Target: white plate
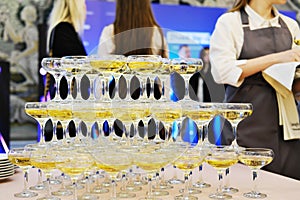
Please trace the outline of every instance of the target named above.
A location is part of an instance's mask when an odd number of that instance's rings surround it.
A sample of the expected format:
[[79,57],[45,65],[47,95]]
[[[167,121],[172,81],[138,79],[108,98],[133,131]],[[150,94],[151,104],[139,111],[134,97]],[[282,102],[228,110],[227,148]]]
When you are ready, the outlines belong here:
[[8,178],[14,175],[14,174],[15,173],[4,176],[0,176],[0,180]]
[[0,178],[3,177],[9,176],[15,173],[14,171],[15,170],[4,173],[0,173]]
[[7,160],[8,159],[8,155],[5,153],[0,153],[0,160],[2,160],[6,159]]
[[0,173],[4,171],[10,170],[14,170],[14,166],[8,166],[4,168],[0,168]]
[[0,164],[0,168],[1,166],[12,165],[12,163],[10,163],[9,161],[7,162],[3,163],[5,162],[1,163]]

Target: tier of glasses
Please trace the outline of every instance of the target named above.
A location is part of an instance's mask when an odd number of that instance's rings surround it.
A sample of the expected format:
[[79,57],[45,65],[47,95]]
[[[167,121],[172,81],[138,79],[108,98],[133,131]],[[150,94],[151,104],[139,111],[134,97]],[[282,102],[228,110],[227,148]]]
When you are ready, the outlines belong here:
[[[85,74],[90,80],[89,89],[89,96],[87,100],[99,100],[107,101],[113,99],[139,99],[141,100],[148,99],[165,101],[170,99],[171,86],[170,85],[170,75],[173,73],[179,73],[185,80],[185,89],[186,93],[184,98],[189,99],[189,78],[195,73],[201,70],[203,66],[202,60],[194,58],[180,59],[168,59],[153,55],[138,55],[125,57],[121,55],[110,55],[101,57],[95,56],[67,56],[60,58],[54,58],[50,57],[42,59],[42,65],[43,69],[54,77],[55,81],[56,94],[52,101],[60,101],[61,99],[59,92],[59,84],[62,77],[66,77],[68,84],[68,95],[66,100],[83,100],[81,93],[81,79]],[[110,92],[110,84],[113,78],[116,82],[114,90]],[[154,89],[155,82],[160,83],[159,89]],[[119,81],[122,76],[126,79],[125,83]],[[73,86],[73,80],[76,80],[76,87]],[[160,97],[157,97],[157,93],[160,93]],[[74,92],[74,88],[78,89]],[[121,93],[125,90],[125,94]],[[160,81],[154,81],[158,79]]]
[[[110,192],[112,200],[136,197],[135,191],[140,191],[143,184],[148,183],[148,189],[143,199],[149,199],[159,200],[163,196],[169,195],[168,189],[172,188],[172,181],[164,180],[164,170],[168,165],[172,165],[178,169],[184,171],[184,186],[175,197],[176,200],[197,200],[196,194],[202,193],[200,189],[210,185],[199,179],[198,186],[191,184],[192,177],[191,173],[194,168],[202,169],[202,165],[205,161],[217,170],[220,181],[220,185],[216,193],[209,196],[218,199],[231,198],[232,196],[223,192],[221,181],[225,170],[240,161],[248,165],[245,151],[253,150],[239,147],[236,141],[238,123],[252,114],[252,105],[248,103],[203,103],[190,100],[189,95],[189,78],[195,73],[202,69],[202,60],[193,58],[189,59],[167,59],[152,55],[139,55],[131,56],[111,55],[106,57],[88,56],[68,56],[61,58],[44,58],[42,62],[43,69],[54,76],[57,88],[61,79],[64,75],[68,82],[68,95],[66,99],[61,99],[57,89],[55,98],[47,102],[28,102],[25,106],[25,112],[39,123],[42,134],[38,143],[30,145],[19,151],[18,157],[25,157],[28,161],[24,164],[17,159],[15,153],[16,149],[12,149],[9,153],[9,160],[19,166],[27,166],[23,170],[25,174],[24,191],[14,196],[19,197],[29,197],[36,196],[37,192],[31,192],[27,187],[27,173],[29,167],[33,166],[39,169],[46,179],[44,182],[39,181],[37,185],[43,185],[42,190],[46,191],[44,196],[38,199],[59,200],[59,196],[65,196],[72,195],[72,199],[99,199],[98,194]],[[210,139],[217,136],[211,137],[207,127],[216,116],[222,116],[230,122],[233,128],[232,135],[234,139],[232,143],[226,146],[220,146]],[[177,102],[170,99],[169,94],[172,90],[170,83],[170,76],[175,72],[185,79],[185,91],[184,98]],[[51,141],[45,141],[43,127],[50,118],[53,125],[53,136]],[[89,79],[89,97],[84,99],[81,95],[81,78],[86,75]],[[195,132],[184,130],[185,121],[193,121],[197,127]],[[76,127],[76,137],[70,137],[68,127],[72,120]],[[62,125],[63,133],[63,139],[57,139],[56,132],[58,122]],[[121,134],[117,134],[114,123],[117,119],[122,122]],[[54,180],[51,170],[58,169],[61,173],[58,182]],[[251,198],[256,194],[256,198],[266,196],[255,189],[253,193],[244,196]],[[63,183],[58,191],[51,191],[51,184]],[[155,94],[155,86],[159,82],[160,99]],[[117,81],[113,90],[109,87],[112,80]],[[78,189],[85,187],[83,195],[78,195]],[[150,130],[151,121],[155,122],[154,131]],[[132,168],[141,170],[138,174],[132,172]],[[121,184],[119,192],[116,189],[116,183]],[[264,165],[270,163],[272,159],[265,160]],[[96,181],[96,186],[92,188],[91,182]],[[104,131],[106,122],[109,128]],[[64,184],[67,178],[69,184]],[[76,85],[72,85],[75,79]],[[101,177],[105,177],[101,183]]]

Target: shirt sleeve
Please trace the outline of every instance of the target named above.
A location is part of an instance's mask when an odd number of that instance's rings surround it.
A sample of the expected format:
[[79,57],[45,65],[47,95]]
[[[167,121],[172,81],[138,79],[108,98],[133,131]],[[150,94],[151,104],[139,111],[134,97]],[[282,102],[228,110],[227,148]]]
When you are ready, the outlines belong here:
[[238,59],[241,49],[243,42],[243,34],[242,25],[240,19],[240,14],[236,12],[232,13],[228,13],[224,14],[218,19],[213,33],[211,37],[210,44],[210,59],[212,68],[211,71],[214,79],[217,83],[222,84],[227,84],[238,87],[242,84],[243,80],[239,82],[239,79],[242,73],[242,68],[238,67],[239,63],[244,63],[247,61],[242,61]]
[[100,35],[98,47],[98,56],[102,56],[112,54],[112,53],[115,49],[114,40],[113,25],[111,24],[112,25],[106,26],[104,27]]

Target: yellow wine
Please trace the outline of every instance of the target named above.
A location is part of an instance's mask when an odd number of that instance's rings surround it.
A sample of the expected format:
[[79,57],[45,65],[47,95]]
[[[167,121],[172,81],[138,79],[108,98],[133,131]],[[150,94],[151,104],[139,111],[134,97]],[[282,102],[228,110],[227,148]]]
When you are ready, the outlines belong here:
[[94,60],[90,62],[91,66],[95,69],[99,71],[101,71],[101,73],[107,73],[116,72],[122,68],[126,63],[125,61],[106,60],[105,60]]
[[252,110],[232,110],[228,109],[230,110],[222,110],[218,111],[223,117],[230,121],[234,123],[238,123],[240,121],[244,119],[252,114]]
[[[148,162],[143,160],[141,161],[137,160],[135,164],[142,169],[149,172],[155,172],[168,164],[168,161],[166,160],[159,160],[152,162]],[[153,156],[155,157],[155,153]]]
[[193,156],[183,156],[179,158],[176,161],[175,159],[174,165],[178,168],[182,170],[191,170],[201,165],[203,161],[203,158],[200,156],[196,156],[197,155]]
[[156,70],[160,67],[161,63],[159,62],[154,62],[138,61],[132,61],[128,63],[129,67],[129,68],[133,71],[145,73],[150,73]]
[[294,39],[294,43],[297,45],[300,45],[300,40],[298,39]]
[[99,109],[96,109],[96,118],[99,119],[108,119],[113,118],[113,114],[111,108],[103,108]]
[[251,168],[256,169],[258,169],[266,165],[267,165],[272,162],[273,158],[268,156],[256,156],[246,155],[242,155],[238,157],[240,161]]
[[193,74],[198,71],[201,70],[203,66],[202,65],[198,65],[194,64],[193,65],[181,64],[173,64],[171,65],[170,66],[170,71],[172,72],[176,72],[180,74]]
[[34,109],[26,108],[25,111],[26,113],[34,118],[46,118],[48,117],[48,113],[46,109],[45,110],[43,109]]
[[72,177],[77,176],[83,173],[88,167],[84,166],[80,166],[78,165],[74,166],[74,165],[63,164],[59,165],[58,163],[57,168],[68,175]]
[[237,163],[238,161],[238,159],[233,157],[228,157],[230,158],[224,157],[210,157],[210,156],[205,159],[207,163],[217,169],[225,169]]
[[31,164],[30,157],[26,157],[18,155],[8,155],[8,157],[9,161],[15,165],[19,166],[20,167],[26,167],[31,166]]
[[120,108],[116,107],[116,109],[114,109],[114,117],[122,121],[127,122],[135,121],[136,120],[145,118],[149,116],[150,115],[150,111],[149,109],[141,108],[143,107],[139,108],[124,107]]
[[96,119],[96,112],[93,110],[89,110],[84,109],[80,110],[77,110],[72,112],[73,117],[76,118],[80,119],[86,122],[94,122]]
[[119,164],[105,164],[98,162],[96,164],[98,168],[103,170],[108,173],[116,173],[121,171],[124,170],[128,169],[131,165],[131,163],[127,162],[122,163],[122,162]]
[[66,109],[49,109],[48,112],[49,116],[55,118],[53,119],[64,120],[71,120],[72,118],[72,110]]
[[183,115],[188,117],[195,121],[201,121],[205,122],[210,120],[211,119],[213,115],[213,111],[203,111],[197,110],[199,111],[195,110],[183,110]]
[[163,122],[172,123],[173,121],[178,119],[181,118],[181,114],[182,114],[181,110],[171,109],[173,110],[162,110],[164,109],[156,110],[156,109],[151,111],[154,115],[156,117],[154,118]]
[[55,169],[56,167],[56,161],[54,160],[50,160],[36,159],[32,159],[31,161],[31,165],[37,168],[46,170],[47,168],[47,170],[51,169]]

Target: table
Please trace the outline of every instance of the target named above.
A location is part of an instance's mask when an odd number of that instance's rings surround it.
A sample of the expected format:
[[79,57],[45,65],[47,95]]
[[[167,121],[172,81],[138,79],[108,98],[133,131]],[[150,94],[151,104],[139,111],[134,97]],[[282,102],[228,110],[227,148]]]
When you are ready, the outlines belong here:
[[[279,175],[261,170],[258,175],[258,180],[257,178],[259,192],[260,191],[267,194],[269,196],[265,199],[274,200],[299,199],[300,193],[300,181]],[[242,194],[251,190],[252,188],[252,175],[250,170],[248,167],[241,164],[236,164],[230,168],[230,172],[229,176],[230,180],[230,185],[239,189],[239,193],[232,194],[233,199],[247,199]],[[15,174],[11,177],[0,181],[0,200],[20,200],[20,198],[15,198],[13,194],[20,191],[23,186],[23,178],[21,170],[17,169]],[[201,194],[195,195],[200,200],[211,199],[207,196],[211,193],[215,191],[218,183],[216,170],[204,162],[203,167],[203,179],[212,185],[212,187],[203,189]],[[163,200],[171,200],[175,196],[179,194],[179,189],[183,188],[183,184],[175,185],[174,189],[168,190],[171,194],[167,196],[159,197]],[[30,169],[29,174],[29,185],[34,185],[37,181],[37,169]],[[167,179],[171,178],[174,173],[172,166],[168,166],[165,170],[165,178]],[[138,199],[143,196],[144,196],[147,190],[147,186],[144,186],[142,191],[137,192],[137,197],[131,199]],[[198,169],[193,169],[193,182],[196,182],[199,174]],[[107,200],[110,197],[110,193],[107,194],[99,195],[99,199]],[[183,173],[178,169],[174,172],[178,173],[178,177],[183,178]],[[63,200],[67,200],[72,199],[72,195],[71,197],[60,198]],[[85,189],[78,191],[79,195]],[[45,194],[41,193],[37,196],[40,197]],[[38,198],[36,197],[32,198],[26,198],[30,200]]]

